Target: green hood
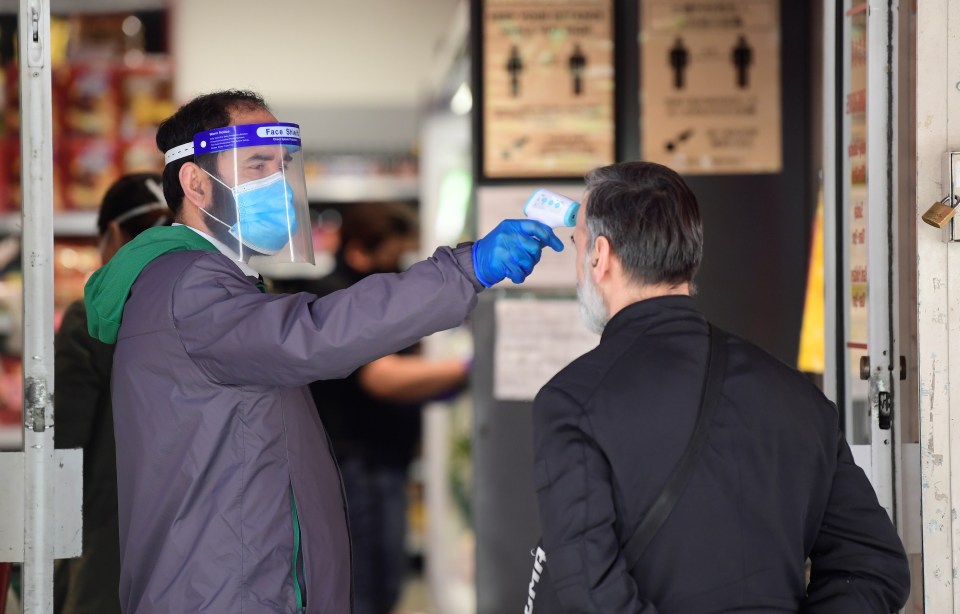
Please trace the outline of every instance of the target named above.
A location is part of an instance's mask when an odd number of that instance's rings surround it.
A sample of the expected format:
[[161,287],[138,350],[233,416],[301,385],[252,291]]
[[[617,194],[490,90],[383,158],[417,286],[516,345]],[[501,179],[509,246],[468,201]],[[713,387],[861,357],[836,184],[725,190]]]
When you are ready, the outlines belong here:
[[151,228],[143,232],[121,248],[107,263],[93,274],[85,286],[84,297],[88,319],[88,331],[92,337],[109,344],[115,343],[121,323],[124,306],[133,285],[144,268],[157,257],[174,252],[192,250],[218,251],[214,245],[187,226],[178,225]]

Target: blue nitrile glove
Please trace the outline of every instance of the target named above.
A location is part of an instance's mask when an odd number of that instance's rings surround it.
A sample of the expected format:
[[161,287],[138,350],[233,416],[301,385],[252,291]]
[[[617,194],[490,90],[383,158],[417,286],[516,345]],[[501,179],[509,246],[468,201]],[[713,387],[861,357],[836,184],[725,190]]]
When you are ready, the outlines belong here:
[[475,276],[486,287],[491,287],[505,278],[509,278],[516,284],[522,283],[531,272],[539,260],[543,247],[548,245],[558,252],[563,251],[563,244],[548,225],[532,220],[504,220],[488,234],[474,243],[472,252]]

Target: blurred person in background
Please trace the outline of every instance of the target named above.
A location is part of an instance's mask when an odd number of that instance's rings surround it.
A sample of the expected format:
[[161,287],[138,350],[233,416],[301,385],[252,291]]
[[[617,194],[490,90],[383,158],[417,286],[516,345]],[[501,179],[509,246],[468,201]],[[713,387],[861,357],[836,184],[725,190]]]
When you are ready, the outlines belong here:
[[[56,448],[83,448],[83,549],[81,558],[57,560],[55,576],[55,612],[66,614],[103,614],[120,613],[119,578],[120,573],[115,446],[110,388],[114,346],[102,343],[88,334],[86,309],[82,300],[76,300],[67,308],[55,340],[55,366]],[[103,263],[108,262],[120,248],[146,229],[172,223],[172,215],[164,200],[160,174],[141,173],[123,176],[109,188],[103,199],[97,221],[100,256]]]
[[[416,345],[362,366],[345,379],[316,381],[309,388],[331,439],[343,478],[351,533],[355,614],[387,614],[400,596],[408,559],[405,547],[408,473],[421,439],[421,409],[425,402],[459,391],[466,385],[470,363],[458,358],[430,359],[420,356]],[[277,281],[274,288],[287,292],[305,291],[324,296],[351,286],[374,273],[401,273],[403,258],[416,249],[418,232],[417,217],[411,208],[399,203],[373,202],[350,204],[344,208],[334,271],[323,279]]]

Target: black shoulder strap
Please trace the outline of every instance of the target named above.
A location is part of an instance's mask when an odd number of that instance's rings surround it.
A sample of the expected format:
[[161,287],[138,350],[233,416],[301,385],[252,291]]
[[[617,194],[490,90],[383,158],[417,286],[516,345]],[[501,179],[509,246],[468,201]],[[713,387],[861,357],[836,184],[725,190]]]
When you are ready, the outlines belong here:
[[721,329],[710,325],[709,356],[707,366],[707,372],[697,419],[691,438],[682,457],[674,469],[666,485],[624,548],[624,553],[629,571],[633,569],[639,561],[649,544],[667,519],[682,494],[691,475],[699,462],[701,451],[707,439],[710,424],[719,401],[726,365],[726,335]]

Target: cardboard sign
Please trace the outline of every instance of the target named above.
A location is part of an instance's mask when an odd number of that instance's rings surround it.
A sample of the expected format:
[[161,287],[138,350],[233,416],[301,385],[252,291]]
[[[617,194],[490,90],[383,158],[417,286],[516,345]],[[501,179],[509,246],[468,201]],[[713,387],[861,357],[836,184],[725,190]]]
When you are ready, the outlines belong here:
[[779,0],[642,0],[640,17],[641,89],[641,152],[644,159],[661,163],[685,174],[778,173],[782,164]]
[[543,0],[485,0],[483,8],[483,176],[489,178],[524,178],[581,177],[592,168],[614,162],[615,150],[612,4],[610,0],[547,1]]

